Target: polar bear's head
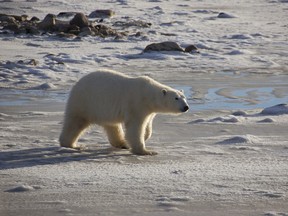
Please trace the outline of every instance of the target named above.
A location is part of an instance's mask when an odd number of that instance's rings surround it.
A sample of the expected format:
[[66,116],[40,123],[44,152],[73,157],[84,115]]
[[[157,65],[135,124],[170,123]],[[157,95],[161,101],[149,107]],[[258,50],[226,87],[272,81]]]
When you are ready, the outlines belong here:
[[163,112],[176,113],[183,113],[188,111],[189,107],[184,94],[183,91],[179,91],[172,89],[168,89],[164,88],[166,89],[162,89],[162,106]]

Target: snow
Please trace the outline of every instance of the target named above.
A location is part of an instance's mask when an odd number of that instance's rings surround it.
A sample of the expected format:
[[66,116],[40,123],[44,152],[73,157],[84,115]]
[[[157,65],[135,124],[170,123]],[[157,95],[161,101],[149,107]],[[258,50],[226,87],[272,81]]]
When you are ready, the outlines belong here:
[[[36,16],[42,19],[49,13],[58,14],[62,12],[82,12],[87,15],[98,9],[111,9],[116,15],[103,19],[103,24],[128,33],[127,37],[115,39],[90,36],[78,38],[61,38],[51,34],[33,36],[7,34],[0,30],[0,177],[0,215],[175,215],[288,215],[287,201],[288,145],[287,123],[288,79],[287,18],[287,1],[254,1],[250,0],[236,1],[215,0],[211,1],[117,0],[95,2],[91,0],[81,2],[72,0],[58,1],[15,1],[0,1],[0,13],[20,15]],[[159,152],[157,156],[145,157],[132,155],[128,150],[117,150],[110,146],[102,129],[97,126],[92,127],[80,138],[81,150],[73,150],[59,147],[58,139],[61,128],[66,101],[71,87],[80,77],[99,68],[109,68],[134,76],[148,75],[157,80],[178,89],[184,89],[192,111],[180,116],[156,116],[152,138],[147,143],[147,147]],[[184,48],[193,43],[200,53],[167,52],[142,53],[147,44],[172,41]],[[150,27],[141,27],[141,21],[151,23]]]

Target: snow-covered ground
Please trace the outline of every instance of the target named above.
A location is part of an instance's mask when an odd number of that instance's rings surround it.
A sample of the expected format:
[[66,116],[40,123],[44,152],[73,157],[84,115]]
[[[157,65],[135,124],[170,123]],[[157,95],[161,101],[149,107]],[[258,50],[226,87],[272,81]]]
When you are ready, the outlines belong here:
[[[102,23],[118,30],[127,31],[128,36],[119,39],[89,36],[75,39],[66,39],[47,34],[35,36],[6,34],[0,29],[0,215],[288,215],[288,120],[287,105],[280,105],[261,112],[264,108],[288,102],[288,29],[288,2],[283,0],[203,1],[190,1],[150,0],[142,1],[116,0],[96,2],[91,0],[81,2],[72,0],[60,1],[15,1],[0,1],[0,13],[19,15],[26,14],[30,17],[36,16],[42,19],[49,13],[70,12],[82,12],[87,15],[97,9],[112,9],[116,15],[106,19]],[[189,113],[179,116],[162,115],[156,118],[152,139],[147,143],[148,147],[156,150],[160,155],[149,157],[134,156],[124,149],[120,151],[111,148],[101,128],[94,126],[79,141],[89,148],[82,151],[77,151],[60,148],[58,142],[65,104],[70,87],[82,76],[99,68],[114,69],[133,76],[148,75],[161,82],[184,90],[192,109]],[[172,40],[184,47],[193,44],[198,47],[199,53],[166,52],[162,53],[142,53],[147,44]],[[139,20],[153,24],[149,28],[114,26],[117,21],[126,22]],[[136,32],[141,32],[140,37],[134,37]]]

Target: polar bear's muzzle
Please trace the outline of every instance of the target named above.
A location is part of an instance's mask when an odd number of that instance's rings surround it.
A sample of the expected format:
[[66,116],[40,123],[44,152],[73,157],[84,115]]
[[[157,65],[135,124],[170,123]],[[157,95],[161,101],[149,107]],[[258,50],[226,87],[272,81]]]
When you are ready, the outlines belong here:
[[188,105],[184,106],[181,110],[183,112],[187,112],[189,110],[189,106]]
[[182,112],[187,112],[189,109],[189,105],[188,107],[187,105],[183,107]]

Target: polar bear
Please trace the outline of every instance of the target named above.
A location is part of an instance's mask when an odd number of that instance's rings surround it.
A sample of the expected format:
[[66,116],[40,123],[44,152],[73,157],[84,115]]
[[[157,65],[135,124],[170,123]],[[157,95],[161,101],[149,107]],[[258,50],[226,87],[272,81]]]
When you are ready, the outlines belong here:
[[[66,108],[63,128],[59,139],[61,147],[77,148],[77,141],[82,132],[91,124],[97,124],[103,127],[107,134],[109,142],[113,147],[131,149],[131,153],[139,155],[153,155],[158,153],[146,149],[144,142],[152,136],[152,122],[157,113],[173,113],[175,114],[187,112],[189,108],[183,92],[162,84],[146,76],[136,77],[131,77],[115,71],[107,70],[102,70],[88,74],[79,80],[72,89],[67,103]],[[122,126],[125,126],[125,134],[122,127]]]

